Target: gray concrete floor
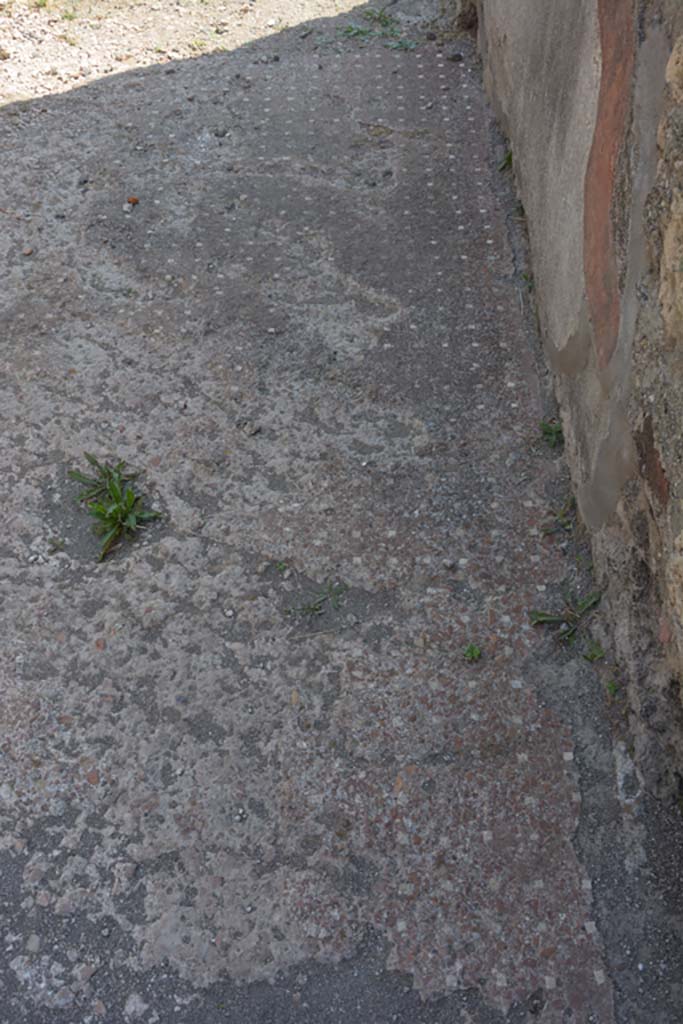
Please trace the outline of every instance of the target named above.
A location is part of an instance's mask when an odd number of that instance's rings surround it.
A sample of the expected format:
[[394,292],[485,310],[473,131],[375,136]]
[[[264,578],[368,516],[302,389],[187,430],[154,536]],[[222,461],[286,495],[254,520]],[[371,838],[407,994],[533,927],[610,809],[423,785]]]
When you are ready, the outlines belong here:
[[[530,303],[523,226],[470,43],[445,40],[414,6],[398,3],[395,36],[356,13],[304,23],[232,50],[148,67],[1,109],[3,481],[0,797],[4,958],[0,969],[1,1024],[64,1022],[455,1024],[520,1021],[668,1024],[683,1020],[681,978],[680,814],[647,801],[632,762],[614,673],[584,660],[599,620],[588,618],[569,649],[528,624],[531,608],[561,608],[568,588],[580,599],[592,586],[581,546],[567,531],[545,532],[569,494],[561,454],[543,445],[538,422],[553,414]],[[103,561],[68,470],[84,466],[84,452],[129,463],[161,520]]]

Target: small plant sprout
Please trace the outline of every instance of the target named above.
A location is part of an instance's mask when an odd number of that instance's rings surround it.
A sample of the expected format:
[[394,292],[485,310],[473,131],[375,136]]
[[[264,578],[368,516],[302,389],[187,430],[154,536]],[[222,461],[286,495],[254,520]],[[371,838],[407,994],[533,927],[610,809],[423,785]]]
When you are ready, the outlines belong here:
[[364,13],[363,17],[367,20],[380,26],[385,29],[396,28],[396,23],[395,19],[388,15],[384,9],[378,10],[371,8]]
[[342,35],[350,39],[355,39],[362,43],[374,40],[383,40],[385,46],[398,50],[412,50],[418,45],[415,41],[401,36],[399,23],[383,9],[379,10],[371,8],[364,12],[363,17],[372,27],[352,23],[339,30]]
[[321,591],[316,594],[308,601],[300,605],[286,610],[288,614],[303,617],[310,617],[323,615],[327,608],[337,610],[341,605],[342,599],[348,588],[345,584],[329,581]]
[[550,448],[555,448],[560,447],[563,443],[563,434],[562,425],[554,419],[550,420],[542,420],[539,426],[543,438]]
[[616,699],[619,695],[619,684],[615,679],[611,679],[606,682],[605,687],[610,702]]
[[512,168],[513,157],[511,148],[509,149],[504,157],[499,164],[498,167],[499,172],[503,172]]
[[530,621],[532,625],[559,625],[559,634],[562,641],[567,642],[573,639],[579,627],[589,612],[599,604],[602,594],[598,591],[589,593],[585,597],[573,602],[567,598],[564,610],[559,612],[548,612],[537,610],[530,610]]
[[470,642],[464,650],[463,653],[463,657],[470,662],[475,662],[480,660],[483,653],[480,647],[474,643]]
[[126,472],[125,462],[119,461],[113,465],[99,462],[91,453],[85,453],[86,459],[94,471],[94,475],[89,476],[77,470],[69,471],[69,477],[84,486],[78,498],[85,506],[89,514],[96,520],[95,529],[102,539],[99,560],[103,560],[118,541],[124,537],[132,537],[151,521],[159,518],[159,513],[145,507],[143,496],[136,493],[132,483],[138,474]]
[[343,35],[349,38],[360,39],[368,39],[374,35],[373,31],[369,28],[352,24],[347,26],[340,30]]
[[574,523],[573,514],[575,510],[575,501],[571,496],[560,509],[551,513],[552,517],[552,522],[542,530],[543,534],[547,536],[560,532],[571,532],[574,527]]
[[348,589],[347,585],[342,583],[337,583],[329,582],[325,589],[325,597],[328,601],[333,609],[338,609],[341,604],[341,599]]
[[386,42],[384,45],[390,49],[399,50],[412,50],[417,47],[417,43],[413,40],[405,38],[400,38],[398,39],[392,39]]
[[588,661],[592,663],[600,660],[605,657],[605,652],[600,643],[592,639],[591,639],[588,644],[583,656]]

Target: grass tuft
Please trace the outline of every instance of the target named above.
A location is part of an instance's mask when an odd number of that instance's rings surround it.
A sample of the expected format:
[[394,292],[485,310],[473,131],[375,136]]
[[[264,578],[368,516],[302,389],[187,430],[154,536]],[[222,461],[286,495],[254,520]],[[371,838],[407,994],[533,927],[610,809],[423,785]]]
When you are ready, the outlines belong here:
[[604,659],[606,654],[600,643],[592,639],[591,639],[588,644],[586,649],[583,655],[584,659],[592,663]]
[[579,627],[592,609],[599,605],[602,595],[600,591],[588,593],[585,597],[575,601],[566,600],[565,609],[557,613],[537,610],[530,610],[530,621],[532,625],[559,625],[559,636],[564,643],[573,639]]
[[396,29],[397,23],[395,19],[387,13],[384,9],[378,10],[370,8],[362,15],[365,19],[385,29]]
[[342,599],[348,588],[345,584],[330,581],[308,601],[298,606],[287,609],[287,614],[295,616],[312,618],[323,614],[328,608],[336,610],[341,606]]
[[138,474],[126,471],[124,460],[112,464],[99,462],[92,454],[85,452],[85,457],[94,472],[92,476],[77,470],[69,471],[69,478],[81,484],[83,488],[78,498],[85,506],[88,513],[96,520],[95,531],[103,538],[98,561],[103,561],[112,548],[123,538],[131,538],[151,521],[159,518],[160,513],[145,507],[145,498],[134,491],[133,482]]
[[550,448],[556,448],[562,446],[564,440],[562,426],[560,422],[554,420],[541,420],[539,426],[543,438]]
[[382,40],[385,46],[397,50],[411,50],[417,47],[416,42],[401,35],[399,22],[383,9],[379,10],[371,8],[363,13],[363,17],[372,27],[352,23],[340,29],[339,33],[347,38],[356,40],[363,44],[372,40]]

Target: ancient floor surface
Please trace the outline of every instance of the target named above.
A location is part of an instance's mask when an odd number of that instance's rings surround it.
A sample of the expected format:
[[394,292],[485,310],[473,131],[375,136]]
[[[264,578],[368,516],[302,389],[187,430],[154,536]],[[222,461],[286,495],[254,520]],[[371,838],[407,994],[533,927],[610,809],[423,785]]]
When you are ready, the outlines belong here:
[[[591,624],[567,651],[528,622],[531,608],[561,608],[566,581],[583,586],[571,537],[545,529],[568,496],[562,456],[543,444],[538,421],[553,414],[531,308],[523,226],[470,43],[444,38],[425,11],[406,1],[389,8],[390,24],[326,3],[290,11],[286,28],[187,59],[148,56],[115,74],[32,83],[30,60],[11,78],[12,54],[1,64],[6,98],[18,82],[30,95],[0,109],[2,480],[0,704],[1,1023],[88,1024],[95,1021],[194,1024],[497,1024],[537,1020],[554,1024],[672,1024],[682,1020],[680,817],[643,796],[619,722],[617,685],[585,660]],[[138,541],[120,546],[103,564],[69,469],[85,467],[84,452],[127,461],[161,519]]]

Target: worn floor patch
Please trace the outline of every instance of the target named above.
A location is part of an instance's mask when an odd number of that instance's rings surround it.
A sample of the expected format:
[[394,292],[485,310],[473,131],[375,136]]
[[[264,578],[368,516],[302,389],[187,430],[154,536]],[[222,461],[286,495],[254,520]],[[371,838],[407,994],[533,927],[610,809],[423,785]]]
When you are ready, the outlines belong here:
[[[0,790],[6,910],[3,1021],[420,1021],[613,1021],[613,988],[593,908],[592,883],[573,846],[582,808],[570,721],[547,703],[525,667],[540,651],[528,614],[567,573],[562,545],[542,531],[559,463],[538,441],[544,407],[511,227],[515,204],[494,158],[490,120],[471,47],[443,40],[400,4],[386,23],[354,15],[320,20],[229,51],[138,69],[1,111],[2,264],[3,482]],[[103,564],[67,470],[84,466],[84,452],[126,460],[161,518],[140,541],[121,544]]]

